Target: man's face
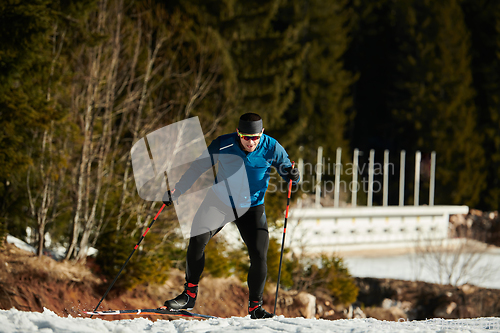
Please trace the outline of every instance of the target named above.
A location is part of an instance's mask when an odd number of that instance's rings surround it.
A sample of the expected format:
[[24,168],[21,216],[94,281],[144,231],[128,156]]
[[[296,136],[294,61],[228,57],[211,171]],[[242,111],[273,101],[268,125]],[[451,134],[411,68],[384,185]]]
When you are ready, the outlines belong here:
[[242,133],[241,133],[237,130],[241,144],[246,152],[254,152],[257,147],[260,141],[260,138],[263,133],[263,129],[261,133],[250,134]]

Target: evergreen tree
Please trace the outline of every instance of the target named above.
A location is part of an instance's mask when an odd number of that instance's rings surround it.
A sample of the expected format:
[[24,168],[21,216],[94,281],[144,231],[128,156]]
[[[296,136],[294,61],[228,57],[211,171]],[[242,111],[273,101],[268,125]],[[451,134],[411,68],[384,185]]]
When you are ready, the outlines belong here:
[[[393,158],[398,155],[400,149],[409,149],[406,139],[412,143],[410,125],[399,133],[398,129],[403,127],[394,117],[391,105],[407,97],[395,92],[394,83],[398,76],[396,65],[400,56],[399,47],[401,41],[397,36],[399,29],[394,26],[395,2],[386,0],[349,1],[348,6],[352,11],[351,26],[349,33],[349,44],[344,57],[345,68],[353,73],[357,78],[350,91],[350,95],[353,100],[353,107],[347,110],[350,120],[347,124],[347,137],[351,150],[359,148],[359,178],[366,182],[368,176],[369,150],[375,150],[375,163],[383,163],[383,152],[387,149],[391,151],[390,163],[396,163]],[[397,187],[389,191],[389,204],[397,203],[398,197]],[[373,204],[382,204],[382,191],[373,194]],[[366,198],[366,187],[362,187],[358,195],[360,205]],[[398,182],[391,179],[388,183],[390,187]],[[376,174],[374,181],[382,181]]]
[[484,152],[481,145],[482,135],[476,130],[476,110],[474,102],[475,92],[472,85],[472,75],[470,67],[470,41],[462,10],[457,0],[449,0],[441,2],[425,1],[415,1],[401,2],[397,4],[396,29],[402,34],[400,38],[401,56],[398,64],[401,75],[398,86],[408,98],[393,108],[402,125],[399,135],[403,138],[406,134],[406,128],[410,128],[414,135],[415,142],[408,142],[408,146],[426,152],[437,151],[437,203],[465,204],[473,206],[479,203],[481,191],[485,188],[484,159]]
[[302,274],[297,274],[295,280],[296,288],[312,292],[317,290],[325,292],[329,294],[333,297],[336,304],[350,304],[356,301],[359,289],[344,263],[343,259],[338,257],[328,257],[323,255],[315,262],[311,262],[307,265],[304,265],[304,269],[300,273]]
[[16,1],[1,1],[0,8],[0,125],[2,129],[0,136],[0,204],[0,217],[5,218],[8,214],[12,218],[10,210],[20,209],[20,200],[25,198],[25,180],[21,175],[32,162],[30,155],[31,148],[29,144],[34,132],[47,126],[54,114],[54,109],[49,106],[46,100],[46,93],[47,83],[46,76],[49,63],[48,34],[52,17],[48,0]]
[[[381,152],[385,149],[400,149],[398,137],[394,130],[394,120],[388,102],[398,97],[393,95],[393,84],[397,71],[395,65],[399,55],[398,46],[401,41],[396,38],[397,29],[391,24],[392,20],[394,2],[386,0],[362,0],[358,1],[350,1],[348,6],[353,12],[351,22],[352,26],[349,33],[350,41],[344,57],[345,68],[359,77],[354,83],[350,92],[353,99],[353,106],[350,110],[352,119],[349,125],[347,137],[352,148],[357,148],[366,155],[371,148]],[[365,156],[360,156],[360,162],[365,163]]]
[[[167,280],[172,262],[180,258],[180,252],[175,247],[175,243],[170,241],[165,241],[165,236],[158,227],[151,230],[133,255],[121,274],[121,278],[117,280],[115,288],[122,291],[132,289],[138,285],[150,283],[157,284],[162,284]],[[135,224],[129,223],[117,232],[116,226],[112,224],[108,224],[103,231],[103,235],[98,240],[96,245],[99,251],[96,261],[100,268],[100,272],[104,277],[110,281],[116,276],[132,251],[140,236],[145,230],[139,229]]]
[[[482,144],[486,114],[476,107],[477,100],[474,88],[478,88],[471,74],[471,58],[472,52],[470,36],[461,4],[466,7],[467,1],[446,1],[437,3],[429,1],[378,1],[354,1],[349,3],[355,12],[353,36],[346,58],[346,67],[361,75],[353,89],[355,116],[350,137],[351,145],[365,152],[370,149],[378,149],[375,156],[383,156],[381,149],[397,150],[404,149],[413,154],[416,149],[428,153],[437,150],[437,175],[436,202],[476,205],[485,199],[481,192],[486,189],[485,150],[490,150],[493,145],[491,139],[488,147]],[[484,29],[478,29],[491,37]],[[360,163],[368,162],[361,157]],[[484,93],[490,97],[495,94]]]
[[473,79],[473,84],[476,91],[475,103],[478,112],[477,116],[478,130],[484,137],[483,147],[487,161],[486,166],[486,186],[482,192],[478,208],[492,210],[496,210],[500,201],[500,101],[500,56],[500,3],[495,1],[479,1],[462,1],[461,4],[465,14],[465,21],[471,36],[471,64]]
[[7,233],[6,222],[4,218],[0,218],[0,247],[1,249],[4,245],[7,235]]
[[231,62],[237,82],[238,100],[234,117],[246,112],[256,112],[262,116],[266,127],[271,135],[284,126],[288,117],[286,112],[294,96],[294,89],[298,86],[300,71],[300,64],[303,57],[303,50],[298,42],[303,21],[297,1],[292,0],[254,1],[235,0],[226,2],[221,13],[220,26],[220,33],[231,56]]
[[[292,147],[299,148],[293,145],[294,140],[305,148],[301,151],[295,149],[291,151],[292,155],[303,157],[307,161],[316,161],[317,147],[323,145],[325,161],[330,164],[334,162],[337,147],[344,148],[344,158],[349,157],[348,143],[346,139],[349,114],[352,110],[352,99],[350,90],[357,77],[344,68],[344,56],[350,41],[349,37],[353,16],[352,9],[347,7],[347,1],[342,0],[329,2],[312,0],[307,2],[304,9],[307,20],[307,24],[303,30],[301,44],[306,51],[301,73],[300,86],[296,91],[294,102],[287,110],[287,126],[291,131],[283,135],[285,144],[289,142]],[[310,180],[312,175],[308,174],[302,178]]]

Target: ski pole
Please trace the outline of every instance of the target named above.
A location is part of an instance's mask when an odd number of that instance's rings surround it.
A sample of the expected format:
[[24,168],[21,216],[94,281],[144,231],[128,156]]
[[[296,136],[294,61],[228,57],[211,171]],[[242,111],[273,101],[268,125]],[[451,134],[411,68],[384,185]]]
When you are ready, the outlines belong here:
[[[276,310],[278,298],[278,294],[280,285],[280,281],[282,265],[283,256],[284,248],[287,223],[289,208],[291,193],[292,184],[292,180],[290,178],[289,182],[288,191],[287,204],[285,218],[284,223],[284,227],[282,241],[280,259],[278,276],[277,283],[275,301],[274,306],[274,310],[273,314],[275,315],[276,314]],[[292,170],[294,167],[295,162],[292,162]]]
[[[151,228],[163,209],[166,205],[165,203],[164,203],[154,218],[140,238],[138,242],[123,265],[106,291],[99,302],[94,311],[95,313],[98,309],[98,308],[113,286],[117,280],[119,276],[125,267],[140,244],[145,237],[148,232]],[[89,317],[91,318],[94,316],[92,315]]]

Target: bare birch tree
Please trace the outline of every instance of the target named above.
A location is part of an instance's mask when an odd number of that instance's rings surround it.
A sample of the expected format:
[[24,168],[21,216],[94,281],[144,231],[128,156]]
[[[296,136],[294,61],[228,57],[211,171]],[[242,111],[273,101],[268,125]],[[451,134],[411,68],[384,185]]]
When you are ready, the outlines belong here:
[[[36,160],[36,165],[30,165],[27,172],[27,178],[26,182],[29,205],[31,215],[36,221],[37,253],[40,258],[43,254],[45,242],[45,232],[47,224],[56,217],[55,200],[58,189],[56,181],[58,177],[58,169],[62,164],[57,162],[65,158],[61,155],[56,156],[57,145],[61,146],[61,140],[54,139],[54,133],[58,125],[56,121],[52,120],[49,127],[44,129],[39,141],[40,132],[34,132],[33,135],[32,156],[38,153],[33,151],[39,149],[39,157]],[[48,78],[46,101],[50,104],[54,104],[52,100],[52,85],[54,78],[56,65],[60,58],[61,53],[65,40],[65,30],[60,31],[58,24],[54,23],[51,39],[52,45],[51,60]],[[52,213],[49,217],[49,209],[52,209]],[[32,173],[36,174],[32,178]]]
[[447,284],[455,286],[459,286],[465,284],[472,284],[485,281],[498,274],[499,269],[493,266],[486,260],[489,248],[488,244],[464,237],[460,238],[439,240],[421,240],[416,248],[415,260],[421,274],[429,274],[425,277],[439,282],[441,284]]
[[[86,85],[75,99],[73,104],[75,117],[79,118],[80,101],[85,101],[85,107],[81,123],[82,127],[83,143],[80,158],[76,166],[78,173],[76,188],[75,209],[74,211],[72,232],[68,249],[66,252],[66,260],[70,259],[76,249],[81,229],[81,220],[88,217],[88,210],[90,191],[90,181],[92,162],[95,147],[92,140],[95,119],[97,111],[96,104],[99,103],[100,91],[101,59],[103,51],[103,44],[96,45],[98,46],[85,48],[82,53],[86,56],[89,62],[86,81]],[[91,27],[95,27],[94,33],[102,35],[105,24],[107,0],[103,0],[99,2],[99,9],[96,15],[96,22],[92,22]]]
[[[74,207],[70,239],[65,259],[86,260],[88,246],[97,244],[100,235],[108,223],[112,225],[118,238],[127,229],[127,237],[133,236],[151,220],[158,202],[147,203],[138,199],[132,174],[130,150],[135,142],[149,133],[170,123],[192,116],[198,106],[217,89],[222,90],[220,57],[210,44],[210,33],[205,31],[202,38],[184,35],[188,29],[181,26],[187,24],[180,13],[168,13],[161,6],[145,2],[126,9],[123,0],[100,0],[99,10],[90,17],[86,25],[93,36],[102,36],[97,42],[74,50],[73,55],[76,65],[71,107],[73,120],[80,128],[81,146],[74,142],[73,147],[80,153],[73,165],[73,193]],[[209,117],[203,119],[211,134],[228,110],[219,92]],[[172,234],[171,226],[158,230],[166,235]],[[162,245],[167,237],[163,237]]]

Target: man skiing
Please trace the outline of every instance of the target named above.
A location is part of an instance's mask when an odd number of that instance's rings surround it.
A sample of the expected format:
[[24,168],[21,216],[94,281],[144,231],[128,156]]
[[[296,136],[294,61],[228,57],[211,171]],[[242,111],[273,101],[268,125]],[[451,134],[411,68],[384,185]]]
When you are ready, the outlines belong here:
[[[194,307],[198,291],[198,284],[204,268],[205,260],[204,250],[209,240],[222,229],[226,223],[234,221],[248,249],[250,260],[250,267],[248,275],[249,301],[248,312],[252,319],[269,318],[275,316],[262,308],[262,299],[267,273],[267,254],[269,243],[269,236],[264,203],[264,197],[269,183],[271,166],[275,167],[282,178],[288,181],[298,182],[299,178],[298,170],[293,168],[285,149],[274,139],[265,134],[261,117],[253,112],[241,115],[236,133],[219,136],[208,146],[208,152],[199,157],[184,174],[172,191],[164,193],[163,202],[169,205],[189,189],[201,174],[218,163],[217,182],[226,186],[212,187],[195,215],[187,252],[185,283],[183,292],[173,299],[167,300],[161,308],[172,310],[190,309]],[[238,195],[242,192],[230,185],[232,175],[234,183],[235,156],[242,167],[244,165],[248,179],[247,191],[249,195]],[[224,200],[220,194],[222,188],[227,188],[229,200]]]

